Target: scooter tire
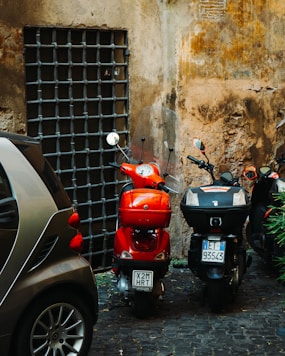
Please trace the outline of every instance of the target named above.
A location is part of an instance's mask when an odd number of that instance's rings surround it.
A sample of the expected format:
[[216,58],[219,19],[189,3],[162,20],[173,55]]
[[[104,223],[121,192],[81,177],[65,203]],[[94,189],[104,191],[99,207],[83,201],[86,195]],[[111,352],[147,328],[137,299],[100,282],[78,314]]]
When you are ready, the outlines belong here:
[[207,286],[207,294],[209,307],[210,307],[212,312],[218,312],[225,306],[226,300],[226,295],[227,291],[225,283],[226,282],[222,279],[212,279],[214,280],[209,280]]
[[141,319],[149,316],[153,313],[155,301],[153,295],[149,292],[145,292],[137,291],[135,292],[134,301],[134,313],[136,317]]

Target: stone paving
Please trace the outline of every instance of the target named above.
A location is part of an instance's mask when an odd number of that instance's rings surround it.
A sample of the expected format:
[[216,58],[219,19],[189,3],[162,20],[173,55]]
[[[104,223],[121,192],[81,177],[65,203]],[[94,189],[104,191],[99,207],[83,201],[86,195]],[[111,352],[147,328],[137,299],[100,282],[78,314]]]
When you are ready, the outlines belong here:
[[194,355],[198,356],[221,355],[285,355],[285,336],[279,336],[277,331],[279,327],[285,326],[285,286],[278,282],[275,276],[271,274],[258,256],[251,252],[253,263],[244,277],[235,302],[219,313],[212,313],[206,303],[202,303],[203,283],[199,280],[186,268],[171,268],[165,279],[166,293],[163,301],[159,303],[154,315],[145,319],[136,319],[131,308],[125,305],[121,300],[115,286],[115,281],[111,272],[98,276],[100,312],[98,321],[94,329],[94,336],[91,348],[88,356],[110,355],[137,356],[187,356]]

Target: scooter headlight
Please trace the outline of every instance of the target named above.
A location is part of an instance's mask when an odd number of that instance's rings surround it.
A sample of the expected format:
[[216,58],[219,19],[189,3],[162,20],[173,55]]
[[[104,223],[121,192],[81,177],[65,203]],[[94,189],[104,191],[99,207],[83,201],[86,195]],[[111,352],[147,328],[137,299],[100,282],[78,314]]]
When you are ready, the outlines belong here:
[[124,250],[124,252],[123,250],[120,256],[120,258],[125,259],[133,259],[133,257],[129,252]]
[[247,205],[246,204],[246,200],[244,191],[241,188],[238,193],[234,193],[233,196],[233,206]]

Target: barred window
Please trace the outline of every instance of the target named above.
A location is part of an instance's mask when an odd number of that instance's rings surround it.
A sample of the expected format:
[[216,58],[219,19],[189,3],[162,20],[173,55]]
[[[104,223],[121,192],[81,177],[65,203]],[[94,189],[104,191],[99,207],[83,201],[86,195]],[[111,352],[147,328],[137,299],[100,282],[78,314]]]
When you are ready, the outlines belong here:
[[110,267],[111,263],[115,223],[117,214],[118,192],[120,183],[113,168],[108,167],[108,162],[114,160],[115,149],[106,144],[106,134],[114,129],[125,137],[127,144],[129,135],[128,98],[128,55],[127,32],[112,30],[36,27],[24,27],[25,66],[26,74],[26,95],[28,135],[41,140],[44,155],[57,173],[81,217],[81,228],[85,243],[84,254],[97,272]]

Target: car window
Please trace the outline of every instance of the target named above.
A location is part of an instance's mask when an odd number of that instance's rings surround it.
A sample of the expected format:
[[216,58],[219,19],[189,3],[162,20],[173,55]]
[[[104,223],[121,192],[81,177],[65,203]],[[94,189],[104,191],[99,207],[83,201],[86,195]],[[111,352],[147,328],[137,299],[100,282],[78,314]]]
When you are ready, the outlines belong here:
[[18,225],[18,209],[16,200],[13,196],[9,180],[7,175],[1,163],[0,164],[0,229],[17,229]]
[[3,167],[3,166],[0,162],[0,200],[12,197],[12,192],[9,180],[5,170]]
[[2,176],[0,176],[0,199],[8,198],[8,197],[12,196],[12,193],[9,185],[6,179]]
[[56,174],[45,157],[43,156],[39,142],[29,140],[29,142],[14,142],[17,147],[31,164],[37,172],[47,187],[51,194],[56,204],[59,209],[63,209],[71,206],[71,202],[68,195]]
[[46,186],[50,192],[56,204],[59,209],[63,209],[71,206],[71,201],[67,193],[64,188],[59,179],[45,157],[43,156],[40,142],[34,138],[28,136],[13,134],[15,133],[0,132],[0,137],[5,137],[9,139],[21,152],[24,156],[30,163],[39,175]]
[[12,195],[9,183],[8,184],[7,176],[5,175],[3,175],[3,168],[1,165],[0,172],[0,199],[3,199],[12,196]]
[[0,270],[1,270],[8,257],[14,243],[16,237],[19,220],[18,210],[16,201],[14,197],[12,196],[12,192],[8,178],[4,169],[0,162],[0,247],[1,245],[0,254]]

